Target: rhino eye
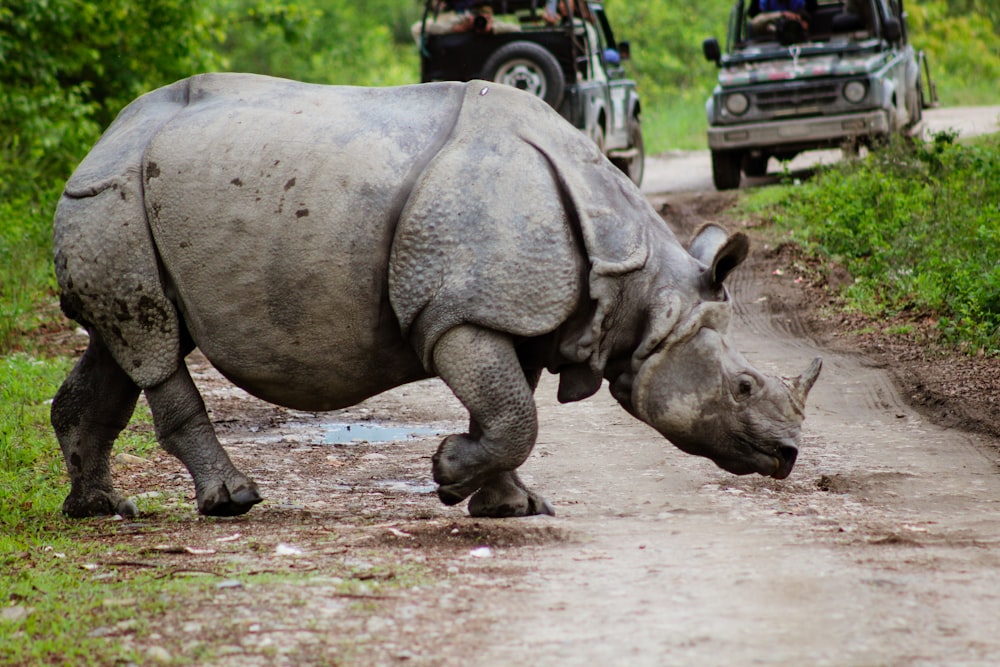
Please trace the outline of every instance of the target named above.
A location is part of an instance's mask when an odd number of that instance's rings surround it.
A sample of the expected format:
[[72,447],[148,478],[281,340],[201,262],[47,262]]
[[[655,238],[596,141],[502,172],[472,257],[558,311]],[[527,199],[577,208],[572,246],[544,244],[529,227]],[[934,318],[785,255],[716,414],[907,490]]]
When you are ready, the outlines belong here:
[[747,398],[753,393],[754,385],[753,381],[749,378],[743,377],[737,381],[737,392],[738,398]]

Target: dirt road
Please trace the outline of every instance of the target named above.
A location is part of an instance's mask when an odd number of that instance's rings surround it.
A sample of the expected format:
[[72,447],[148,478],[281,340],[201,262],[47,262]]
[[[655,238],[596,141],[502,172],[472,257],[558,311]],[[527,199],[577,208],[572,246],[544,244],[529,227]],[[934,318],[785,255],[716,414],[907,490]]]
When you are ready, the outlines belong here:
[[[647,194],[707,191],[713,188],[711,177],[711,160],[708,150],[700,151],[678,151],[649,158],[642,188]],[[928,109],[924,112],[922,136],[928,137],[935,133],[954,130],[961,137],[969,137],[981,134],[1000,131],[1000,105],[984,107],[953,107]],[[810,151],[800,155],[788,163],[787,168],[790,173],[796,173],[810,168],[819,163],[827,164],[841,159],[841,150]],[[785,168],[772,158],[769,165],[769,175],[758,178],[744,178],[743,186],[765,185],[776,181]]]
[[532,465],[534,476],[562,510],[558,520],[578,540],[532,553],[533,588],[504,597],[516,612],[502,634],[522,639],[489,648],[485,664],[585,665],[992,665],[1000,660],[1000,481],[997,450],[973,437],[932,427],[907,409],[882,371],[867,367],[863,359],[832,354],[803,339],[794,316],[775,319],[768,313],[768,283],[744,271],[734,294],[741,303],[737,341],[753,362],[770,371],[793,373],[816,353],[825,355],[824,374],[810,401],[801,461],[792,479],[784,482],[731,477],[702,462],[672,451],[641,425],[625,420],[605,398],[569,408],[546,405],[544,444],[551,453]]
[[[263,404],[232,388],[198,359],[191,364],[224,442],[237,463],[259,481],[268,501],[244,517],[226,520],[195,519],[186,472],[162,454],[154,467],[127,461],[118,469],[128,492],[159,491],[159,512],[122,528],[123,539],[194,548],[184,553],[161,551],[162,568],[224,572],[226,580],[212,591],[191,595],[155,622],[156,632],[122,639],[176,657],[199,655],[199,664],[254,665],[600,666],[975,666],[1000,665],[1000,442],[933,426],[906,405],[885,372],[860,356],[830,352],[811,339],[801,317],[782,296],[795,289],[795,268],[757,251],[734,276],[737,345],[760,370],[797,375],[815,355],[824,356],[824,370],[809,399],[800,463],[787,481],[728,475],[708,461],[685,455],[619,408],[606,391],[579,404],[558,405],[554,378],[546,376],[537,392],[541,429],[538,447],[523,469],[525,479],[554,503],[558,516],[496,521],[470,520],[462,508],[443,508],[433,494],[429,460],[441,433],[464,430],[465,414],[441,382],[429,381],[392,391],[349,410],[323,415],[291,412]],[[683,239],[725,202],[707,187],[650,196]],[[333,444],[334,423],[352,425],[359,441]],[[390,442],[380,442],[365,429],[374,425],[400,427]],[[181,518],[156,518],[178,503]],[[408,440],[398,436],[420,428],[431,430]]]

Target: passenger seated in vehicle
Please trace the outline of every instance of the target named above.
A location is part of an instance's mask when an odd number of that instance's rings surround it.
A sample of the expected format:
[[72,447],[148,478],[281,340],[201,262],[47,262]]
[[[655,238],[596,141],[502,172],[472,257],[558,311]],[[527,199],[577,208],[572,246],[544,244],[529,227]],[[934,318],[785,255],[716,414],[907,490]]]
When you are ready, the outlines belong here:
[[756,38],[769,38],[778,39],[781,43],[786,44],[803,41],[808,33],[810,15],[816,8],[816,0],[752,0],[749,11],[751,35]]
[[[555,24],[561,21],[563,17],[568,15],[571,11],[566,7],[566,3],[560,0],[547,0],[543,13],[543,20],[549,24]],[[571,4],[573,0],[568,0]]]
[[594,17],[589,8],[586,2],[581,2],[577,8],[576,4],[576,0],[547,0],[542,16],[543,20],[548,24],[553,25],[561,22],[572,16],[578,16],[583,18],[590,22],[594,22]]
[[[514,32],[520,30],[520,24],[495,19],[489,3],[482,0],[457,0],[450,2],[440,0],[435,4],[433,16],[428,16],[423,30],[424,34],[437,35],[466,32],[474,32],[482,34]],[[419,45],[423,22],[419,20],[410,28],[415,40]]]

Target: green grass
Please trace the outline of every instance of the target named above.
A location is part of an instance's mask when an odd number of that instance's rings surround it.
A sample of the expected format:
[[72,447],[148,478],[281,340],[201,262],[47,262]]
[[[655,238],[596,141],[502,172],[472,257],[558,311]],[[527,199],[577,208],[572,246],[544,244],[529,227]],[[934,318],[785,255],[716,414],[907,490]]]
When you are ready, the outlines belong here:
[[19,530],[30,531],[21,537],[30,536],[31,527],[41,518],[57,513],[67,489],[61,453],[48,422],[49,401],[73,363],[65,358],[41,359],[20,353],[0,358],[0,470],[0,525],[7,529],[0,532],[0,547],[11,547],[10,541],[18,541]]
[[941,133],[929,144],[912,147],[904,142],[894,143],[863,160],[846,161],[820,171],[814,179],[801,185],[772,188],[748,195],[745,212],[769,215],[783,234],[806,245],[816,253],[843,264],[855,280],[842,294],[852,307],[871,317],[905,317],[935,323],[939,342],[976,354],[1000,355],[1000,205],[1000,134],[958,143],[952,133]]
[[647,151],[650,155],[673,150],[706,150],[707,122],[704,107],[710,88],[705,91],[687,91],[682,95],[672,96],[662,100],[643,100],[643,110],[642,117],[644,140]]
[[[52,267],[51,221],[61,188],[61,183],[44,192],[28,192],[0,189],[0,212],[0,354],[10,351],[14,345],[27,343],[20,334],[37,328],[47,315],[38,306],[46,300],[52,301],[55,285]],[[0,171],[0,177],[7,178],[13,176],[7,168]]]
[[[13,617],[0,620],[0,665],[66,664],[81,665],[108,665],[119,659],[142,661],[140,657],[109,650],[107,639],[88,635],[94,629],[157,613],[157,597],[144,590],[161,586],[148,578],[110,583],[95,578],[80,566],[82,560],[107,560],[92,523],[70,522],[60,515],[61,504],[68,491],[68,482],[60,450],[48,421],[49,401],[74,363],[67,357],[38,358],[22,352],[0,357],[0,591],[4,592],[0,605]],[[115,449],[141,455],[156,446],[147,429],[126,431]],[[135,604],[121,606],[108,601],[141,598],[142,614],[136,614]],[[135,423],[149,423],[148,410],[139,410]],[[143,622],[132,620],[138,629]]]

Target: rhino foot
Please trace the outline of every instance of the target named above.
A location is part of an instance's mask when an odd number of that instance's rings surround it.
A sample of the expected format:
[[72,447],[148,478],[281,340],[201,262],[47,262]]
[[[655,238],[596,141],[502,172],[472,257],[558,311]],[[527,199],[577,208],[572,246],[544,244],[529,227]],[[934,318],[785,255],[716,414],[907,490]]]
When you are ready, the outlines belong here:
[[454,434],[445,438],[432,458],[433,478],[439,484],[438,493],[439,499],[446,505],[453,505],[457,504],[478,490],[497,473],[495,469],[491,469],[481,456],[476,456],[482,452],[478,441],[467,434]]
[[133,517],[138,516],[138,510],[133,501],[113,492],[96,491],[85,495],[70,493],[64,502],[62,508],[63,514],[71,518],[81,518],[120,515],[124,517]]
[[198,507],[201,514],[208,516],[238,516],[246,513],[256,504],[263,500],[255,483],[247,480],[230,490],[225,483],[219,483],[206,489],[198,491]]
[[554,508],[549,502],[526,487],[514,471],[499,474],[488,482],[471,497],[468,508],[470,515],[474,517],[499,518],[545,515],[555,516]]

